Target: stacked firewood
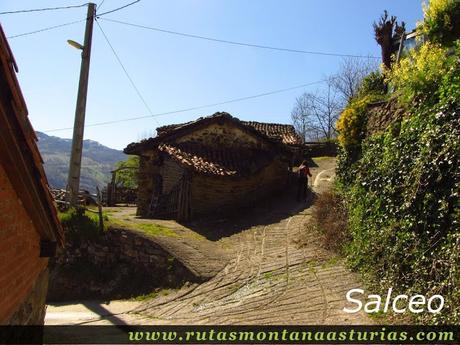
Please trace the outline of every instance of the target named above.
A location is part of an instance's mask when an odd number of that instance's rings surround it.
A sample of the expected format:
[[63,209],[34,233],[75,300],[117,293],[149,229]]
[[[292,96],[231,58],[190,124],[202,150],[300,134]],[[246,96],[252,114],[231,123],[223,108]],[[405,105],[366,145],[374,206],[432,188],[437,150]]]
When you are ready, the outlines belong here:
[[[50,189],[51,193],[58,207],[58,209],[62,211],[68,208],[69,203],[67,198],[68,192],[63,189]],[[91,194],[87,191],[79,191],[78,203],[80,206],[97,205],[97,197]]]

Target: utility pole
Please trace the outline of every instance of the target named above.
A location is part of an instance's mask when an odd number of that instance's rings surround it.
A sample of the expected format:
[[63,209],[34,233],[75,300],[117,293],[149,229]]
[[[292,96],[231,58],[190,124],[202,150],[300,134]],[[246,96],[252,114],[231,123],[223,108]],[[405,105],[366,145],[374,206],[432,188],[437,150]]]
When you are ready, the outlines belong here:
[[79,83],[76,107],[73,133],[72,146],[69,169],[68,182],[68,188],[69,194],[68,199],[70,203],[70,206],[76,206],[78,202],[78,196],[80,185],[80,180],[81,166],[83,143],[85,118],[87,95],[89,74],[93,25],[95,17],[95,3],[89,3],[88,8],[84,41],[84,45],[82,49],[82,56]]

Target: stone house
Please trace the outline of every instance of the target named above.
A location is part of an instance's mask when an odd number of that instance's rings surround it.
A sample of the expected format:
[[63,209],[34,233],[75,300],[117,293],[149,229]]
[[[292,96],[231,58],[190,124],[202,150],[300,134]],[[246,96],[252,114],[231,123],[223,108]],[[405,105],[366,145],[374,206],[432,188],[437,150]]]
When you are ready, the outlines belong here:
[[17,67],[3,31],[0,25],[0,302],[0,325],[16,324],[18,325],[43,324],[45,313],[45,302],[48,284],[48,257],[53,256],[57,245],[63,245],[63,233],[48,186],[39,152],[36,143],[35,133],[28,119],[26,106],[16,77]]
[[301,144],[301,140],[291,125],[284,125],[241,121],[227,113],[216,114],[183,124],[164,126],[157,129],[157,136],[128,146],[123,152],[140,156],[138,199],[138,215],[145,217],[167,218],[187,220],[196,216],[228,211],[235,208],[248,205],[285,187],[288,180],[293,154],[291,147],[296,147]]

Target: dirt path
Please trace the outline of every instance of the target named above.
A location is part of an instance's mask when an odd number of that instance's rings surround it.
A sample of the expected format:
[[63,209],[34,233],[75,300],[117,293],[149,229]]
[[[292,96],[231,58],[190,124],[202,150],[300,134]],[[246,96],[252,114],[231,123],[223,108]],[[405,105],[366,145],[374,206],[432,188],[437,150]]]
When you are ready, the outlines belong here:
[[[216,243],[227,249],[230,256],[229,264],[213,278],[205,283],[184,288],[173,294],[140,303],[128,304],[114,311],[111,316],[85,317],[84,323],[99,323],[176,324],[368,324],[372,321],[365,314],[346,314],[342,310],[345,305],[345,294],[349,289],[361,286],[356,277],[344,265],[342,261],[319,246],[314,234],[310,234],[306,247],[299,248],[295,242],[300,233],[305,231],[305,224],[310,218],[310,208],[287,199],[276,211],[268,213],[262,209],[254,211],[254,216],[249,223],[239,219],[233,223],[231,229],[240,228],[235,234],[221,237]],[[315,190],[320,192],[327,188],[333,179],[335,162],[330,159],[316,162],[318,166],[312,170]],[[64,317],[59,321],[59,312],[66,310],[62,307],[50,307],[47,316],[47,323],[79,323]],[[110,305],[105,308],[110,311]]]

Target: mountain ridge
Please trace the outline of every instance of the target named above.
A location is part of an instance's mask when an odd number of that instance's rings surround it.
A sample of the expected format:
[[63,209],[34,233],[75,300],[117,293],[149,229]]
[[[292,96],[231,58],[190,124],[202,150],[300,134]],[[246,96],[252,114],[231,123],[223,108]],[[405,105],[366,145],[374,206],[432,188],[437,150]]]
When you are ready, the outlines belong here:
[[[85,139],[83,143],[82,165],[80,185],[80,189],[87,190],[91,192],[95,192],[97,186],[102,189],[110,180],[111,176],[111,172],[115,167],[116,163],[129,158],[121,151],[107,147],[94,140]],[[48,135],[42,132],[37,131],[36,134],[38,138],[38,146],[44,162],[44,168],[51,188],[66,189],[72,140]]]

